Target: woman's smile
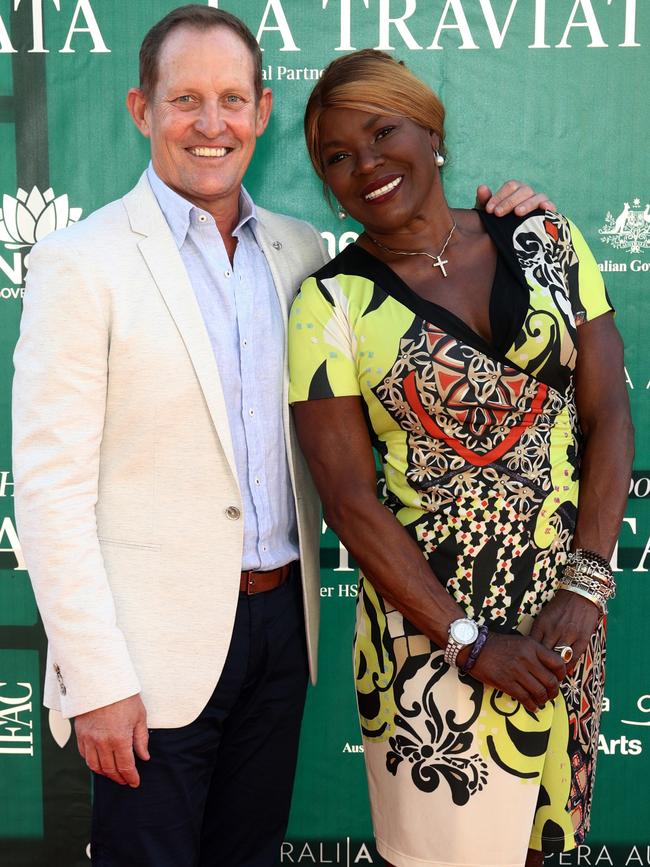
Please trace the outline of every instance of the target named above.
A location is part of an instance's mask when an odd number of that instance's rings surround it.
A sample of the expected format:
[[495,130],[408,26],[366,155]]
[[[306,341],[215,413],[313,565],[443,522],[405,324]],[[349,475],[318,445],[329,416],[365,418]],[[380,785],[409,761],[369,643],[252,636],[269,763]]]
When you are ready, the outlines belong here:
[[386,175],[376,180],[365,186],[361,192],[361,197],[367,202],[380,203],[392,198],[391,194],[395,194],[402,183],[405,175]]

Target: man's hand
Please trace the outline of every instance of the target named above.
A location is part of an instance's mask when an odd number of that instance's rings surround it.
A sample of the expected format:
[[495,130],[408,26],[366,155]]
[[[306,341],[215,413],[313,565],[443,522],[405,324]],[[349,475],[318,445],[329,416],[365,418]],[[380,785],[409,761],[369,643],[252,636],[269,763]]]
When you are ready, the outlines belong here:
[[89,768],[96,773],[101,774],[122,785],[128,785],[134,788],[140,785],[140,777],[135,765],[134,752],[142,761],[150,758],[148,750],[148,733],[145,707],[139,695],[136,695],[75,717],[75,729],[79,751]]
[[546,193],[536,193],[531,187],[516,180],[509,180],[502,185],[494,195],[488,185],[483,184],[477,187],[475,207],[498,216],[503,216],[513,211],[519,216],[524,216],[534,210],[539,208],[556,211],[556,205],[549,200]]

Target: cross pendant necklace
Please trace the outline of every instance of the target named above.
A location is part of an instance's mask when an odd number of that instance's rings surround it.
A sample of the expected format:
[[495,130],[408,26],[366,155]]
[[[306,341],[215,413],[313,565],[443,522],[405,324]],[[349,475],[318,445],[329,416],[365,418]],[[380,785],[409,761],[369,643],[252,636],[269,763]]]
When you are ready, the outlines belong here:
[[371,236],[366,231],[366,236],[376,245],[382,249],[392,254],[408,256],[424,255],[433,261],[432,268],[439,267],[445,279],[448,275],[444,266],[448,264],[448,260],[443,260],[442,257],[446,249],[457,226],[455,221],[439,253],[434,255],[426,251],[407,251],[392,249],[386,246]]
[[440,267],[443,277],[447,278],[447,273],[444,265],[448,264],[448,260],[442,260],[440,255],[438,255],[433,263],[432,268]]

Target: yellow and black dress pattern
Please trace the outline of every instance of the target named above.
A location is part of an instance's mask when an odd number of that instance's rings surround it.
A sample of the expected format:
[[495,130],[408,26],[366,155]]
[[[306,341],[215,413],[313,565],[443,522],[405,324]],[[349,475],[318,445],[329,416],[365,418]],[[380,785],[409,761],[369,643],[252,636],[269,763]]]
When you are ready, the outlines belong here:
[[[492,342],[488,343],[449,311],[417,295],[384,263],[354,244],[305,282],[291,309],[290,332],[291,402],[356,395],[362,399],[372,441],[382,461],[387,505],[418,544],[436,576],[469,616],[496,632],[511,633],[553,597],[575,526],[579,482],[580,434],[574,398],[574,373],[579,325],[612,310],[597,266],[578,229],[565,216],[538,211],[523,219],[480,216],[499,253],[490,303]],[[362,577],[355,635],[355,677],[377,845],[382,855],[394,865],[499,865],[523,865],[528,846],[550,852],[573,848],[588,828],[604,676],[604,623],[600,626],[573,675],[565,680],[558,698],[533,715],[509,697],[444,664],[442,651],[395,610]]]

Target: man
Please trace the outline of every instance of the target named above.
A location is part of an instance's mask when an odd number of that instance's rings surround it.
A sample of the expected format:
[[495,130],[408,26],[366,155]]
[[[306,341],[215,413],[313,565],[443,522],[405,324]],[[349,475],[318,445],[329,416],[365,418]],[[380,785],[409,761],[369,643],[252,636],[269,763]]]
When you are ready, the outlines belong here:
[[[311,481],[296,446],[288,412],[284,325],[289,303],[303,277],[324,263],[321,237],[310,225],[257,208],[241,185],[257,139],[267,127],[273,97],[262,85],[260,49],[243,22],[223,11],[192,4],[171,12],[147,33],[140,54],[140,88],[129,90],[127,105],[135,124],[151,142],[151,164],[131,193],[62,232],[49,236],[32,250],[14,387],[14,463],[17,519],[23,548],[50,644],[44,703],[74,718],[79,750],[94,773],[92,861],[100,867],[214,865],[273,865],[286,827],[309,664],[316,673],[319,512]],[[528,198],[529,188],[508,188],[490,204],[536,206],[543,196]]]

